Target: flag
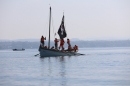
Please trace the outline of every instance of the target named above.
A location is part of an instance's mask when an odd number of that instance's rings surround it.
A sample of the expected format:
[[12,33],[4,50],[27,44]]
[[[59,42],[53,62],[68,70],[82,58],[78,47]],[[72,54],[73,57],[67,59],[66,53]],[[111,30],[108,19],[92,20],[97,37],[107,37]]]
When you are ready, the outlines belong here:
[[65,38],[67,36],[64,25],[64,14],[61,22],[61,24],[58,30],[58,34],[60,38],[61,39]]

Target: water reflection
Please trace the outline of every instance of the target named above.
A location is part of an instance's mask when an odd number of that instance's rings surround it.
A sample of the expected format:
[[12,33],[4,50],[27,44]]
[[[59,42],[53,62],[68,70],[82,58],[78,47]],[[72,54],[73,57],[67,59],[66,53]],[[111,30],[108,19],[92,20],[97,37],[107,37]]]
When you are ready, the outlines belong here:
[[60,57],[60,62],[61,66],[60,64],[60,70],[61,80],[61,84],[62,86],[66,86],[67,81],[66,80],[66,76],[65,78],[66,74],[66,68],[65,64],[66,66],[65,61],[65,57],[61,56],[63,57]]
[[[55,83],[61,85],[59,86],[63,85],[61,86],[66,86],[67,84],[66,73],[67,75],[66,71],[67,73],[66,68],[66,59],[71,58],[67,56],[68,57],[61,56],[59,57],[50,57],[40,58],[41,66],[41,76],[46,77],[47,80],[45,81],[47,81],[46,84],[50,85],[48,86],[53,86],[54,81]],[[44,81],[43,85],[45,85],[45,83]]]

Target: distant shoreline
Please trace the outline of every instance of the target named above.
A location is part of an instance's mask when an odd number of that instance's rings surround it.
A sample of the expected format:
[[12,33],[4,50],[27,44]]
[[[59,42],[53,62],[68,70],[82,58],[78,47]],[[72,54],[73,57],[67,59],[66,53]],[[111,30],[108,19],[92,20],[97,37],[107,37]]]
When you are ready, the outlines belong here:
[[[98,47],[96,48],[101,47],[130,47],[130,40],[121,40],[123,41],[119,40],[120,41],[71,41],[72,48],[74,45],[78,45],[79,48],[89,48],[90,47],[91,48]],[[40,44],[39,40],[38,42],[34,42],[20,41],[10,41],[12,42],[8,41],[3,42],[5,41],[1,42],[0,43],[0,49],[12,49],[16,48],[21,49],[19,48],[32,49],[38,49]],[[54,46],[54,42],[52,40],[50,44],[52,46]],[[65,40],[65,45],[63,46],[67,48],[67,44]],[[49,41],[45,41],[45,45],[49,44],[47,42]]]

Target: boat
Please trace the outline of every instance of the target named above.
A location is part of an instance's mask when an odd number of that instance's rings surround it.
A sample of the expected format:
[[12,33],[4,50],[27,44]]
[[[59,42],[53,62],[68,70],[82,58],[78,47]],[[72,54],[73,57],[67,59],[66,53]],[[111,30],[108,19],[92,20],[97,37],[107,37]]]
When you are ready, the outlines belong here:
[[75,52],[67,51],[69,52],[65,51],[63,53],[63,51],[51,49],[43,48],[41,49],[40,50],[40,56],[43,57],[50,57],[63,56],[68,56],[81,55],[79,53]]
[[24,51],[26,49],[21,48],[23,49],[11,49],[14,51]]
[[[69,56],[80,55],[84,55],[76,52],[79,52],[74,50],[70,51],[66,50],[64,51],[55,49],[51,49],[50,46],[50,32],[51,18],[51,8],[50,6],[50,11],[49,24],[49,36],[48,47],[42,47],[40,44],[39,49],[40,58],[41,57],[50,57],[63,56]],[[62,20],[59,28],[57,34],[58,32],[58,34],[60,38],[61,39],[67,37],[67,35],[64,25],[64,13],[62,19]]]

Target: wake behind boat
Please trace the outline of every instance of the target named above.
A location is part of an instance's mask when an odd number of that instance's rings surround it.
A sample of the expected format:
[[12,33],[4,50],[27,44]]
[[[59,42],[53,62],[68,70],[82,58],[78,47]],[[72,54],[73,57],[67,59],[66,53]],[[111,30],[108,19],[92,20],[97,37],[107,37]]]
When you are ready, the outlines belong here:
[[21,48],[23,49],[11,49],[14,51],[24,51],[26,49]]
[[[80,55],[84,55],[76,52],[78,52],[78,48],[76,48],[74,47],[73,49],[69,50],[70,49],[64,50],[63,46],[62,45],[62,50],[59,50],[55,48],[54,50],[54,47],[50,48],[50,32],[51,18],[51,6],[50,8],[50,12],[49,27],[49,36],[48,47],[43,45],[45,44],[43,43],[44,44],[41,43],[39,48],[40,56],[43,57],[48,57],[63,56],[69,56]],[[58,34],[60,38],[60,40],[63,40],[66,36],[67,38],[67,35],[64,24],[64,14],[62,20],[62,21],[60,26],[58,30]],[[43,35],[42,38],[44,39]]]

